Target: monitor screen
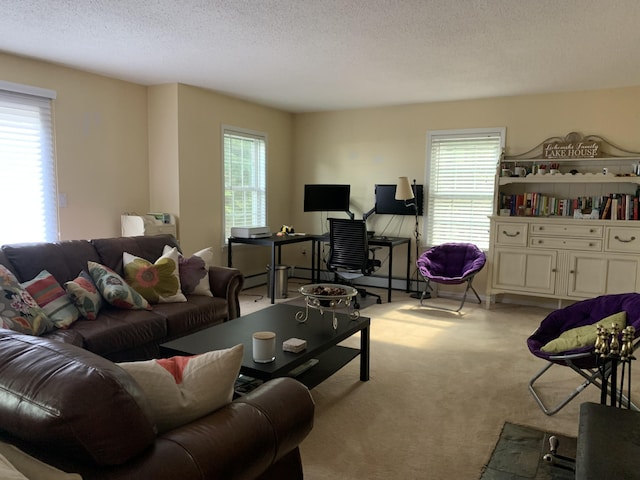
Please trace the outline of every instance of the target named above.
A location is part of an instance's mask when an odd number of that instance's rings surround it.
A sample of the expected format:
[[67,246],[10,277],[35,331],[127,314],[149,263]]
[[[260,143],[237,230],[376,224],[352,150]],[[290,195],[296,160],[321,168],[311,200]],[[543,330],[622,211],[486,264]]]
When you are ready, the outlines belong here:
[[[416,185],[415,199],[404,201],[395,199],[396,184],[377,184],[375,187],[375,214],[405,215],[415,215],[415,211],[413,205],[414,201],[418,208],[418,215],[423,216],[423,185]],[[405,205],[405,203],[410,205]]]
[[346,184],[306,184],[304,190],[304,212],[323,211],[349,211],[350,205],[350,185]]

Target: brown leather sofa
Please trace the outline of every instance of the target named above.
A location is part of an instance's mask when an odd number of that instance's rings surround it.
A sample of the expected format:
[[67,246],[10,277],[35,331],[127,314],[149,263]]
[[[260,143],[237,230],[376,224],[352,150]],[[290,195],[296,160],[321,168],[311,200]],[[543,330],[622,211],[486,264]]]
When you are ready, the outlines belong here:
[[128,373],[110,361],[78,347],[49,339],[20,334],[0,328],[0,441],[9,442],[35,458],[66,472],[77,473],[84,479],[222,480],[251,479],[303,479],[299,445],[312,429],[314,405],[308,389],[291,377],[271,380],[247,395],[198,420],[159,435],[149,413],[149,406],[143,391]]
[[[240,270],[213,265],[209,270],[210,284],[213,297],[198,295],[187,295],[187,302],[155,304],[151,311],[141,310],[125,310],[105,305],[95,321],[80,319],[64,330],[57,330],[44,335],[84,348],[114,361],[133,361],[159,357],[159,344],[241,316],[238,296],[243,284],[243,277]],[[153,262],[161,256],[165,245],[180,247],[172,235],[125,237],[85,240],[77,240],[48,243],[38,243],[5,245],[0,248],[0,263],[10,269],[21,283],[30,280],[46,269],[61,285],[75,278],[82,270],[86,270],[88,261],[99,262],[123,276],[123,251]]]

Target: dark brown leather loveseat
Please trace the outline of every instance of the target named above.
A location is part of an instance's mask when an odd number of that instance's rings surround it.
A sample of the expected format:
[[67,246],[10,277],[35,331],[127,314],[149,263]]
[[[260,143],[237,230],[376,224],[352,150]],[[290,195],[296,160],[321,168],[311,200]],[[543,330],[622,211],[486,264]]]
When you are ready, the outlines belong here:
[[314,405],[307,388],[292,378],[280,378],[267,382],[247,395],[195,421],[158,435],[149,411],[149,404],[142,389],[127,372],[115,364],[86,350],[50,339],[20,334],[0,328],[0,441],[8,442],[34,457],[65,472],[79,473],[83,479],[180,480],[303,479],[299,445],[312,429]]
[[[209,273],[211,290],[214,296],[187,295],[187,302],[154,304],[152,310],[125,310],[110,306],[103,307],[96,320],[78,320],[67,329],[54,331],[44,335],[84,348],[114,361],[130,361],[157,358],[159,354],[159,344],[238,317],[240,313],[238,296],[243,284],[243,276],[239,270],[220,266],[210,266]],[[123,251],[153,262],[161,256],[165,245],[180,247],[172,235],[125,237],[85,240],[76,240],[56,242],[5,245],[0,248],[0,263],[10,269],[21,283],[30,280],[46,269],[61,285],[75,278],[82,270],[86,270],[88,261],[99,262],[123,276]]]

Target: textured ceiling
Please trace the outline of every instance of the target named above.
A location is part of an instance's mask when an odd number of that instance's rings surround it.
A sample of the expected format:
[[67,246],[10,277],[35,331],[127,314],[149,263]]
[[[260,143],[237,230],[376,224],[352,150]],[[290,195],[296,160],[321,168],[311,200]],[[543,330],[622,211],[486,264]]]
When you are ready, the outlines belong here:
[[633,86],[640,85],[640,2],[636,0],[159,0],[0,0],[0,51],[41,59],[146,85],[177,82],[208,88],[292,112],[331,110],[501,96]]

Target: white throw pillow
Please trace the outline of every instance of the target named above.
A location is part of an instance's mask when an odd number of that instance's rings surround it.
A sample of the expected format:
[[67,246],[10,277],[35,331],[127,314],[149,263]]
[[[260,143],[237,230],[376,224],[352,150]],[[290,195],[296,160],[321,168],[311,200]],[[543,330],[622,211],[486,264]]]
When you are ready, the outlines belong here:
[[7,480],[28,480],[28,478],[23,475],[2,455],[0,453],[0,479]]
[[[213,263],[213,249],[209,247],[196,252],[189,258],[179,254],[179,271],[182,290],[184,294],[204,295],[212,297],[213,295],[210,288],[209,277],[209,268]],[[163,254],[173,247],[165,245]]]
[[198,419],[230,403],[233,397],[234,385],[238,376],[243,356],[243,345],[239,344],[231,348],[204,353],[196,356],[176,357],[137,362],[126,362],[118,364],[135,379],[147,396],[159,432],[165,432]]

